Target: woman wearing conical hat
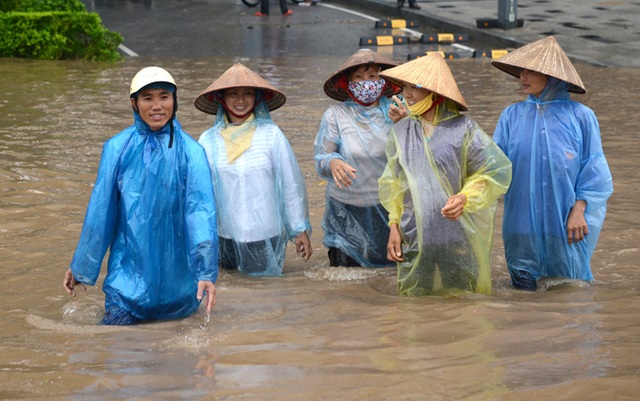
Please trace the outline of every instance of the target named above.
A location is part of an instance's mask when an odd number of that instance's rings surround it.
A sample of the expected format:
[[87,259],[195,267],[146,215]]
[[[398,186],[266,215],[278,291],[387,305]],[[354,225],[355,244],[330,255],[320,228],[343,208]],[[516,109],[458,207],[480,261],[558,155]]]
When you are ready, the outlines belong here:
[[466,103],[443,57],[436,52],[380,73],[384,78],[402,86],[404,96],[411,114],[394,125],[387,143],[387,165],[379,182],[380,200],[389,213],[390,233],[388,244],[388,258],[398,265],[397,287],[399,294],[408,296],[445,295],[466,292],[491,293],[490,263],[497,198],[507,191],[511,178],[511,164],[504,154],[474,120],[459,113],[467,109]]
[[387,215],[379,200],[377,183],[386,163],[385,144],[393,123],[389,115],[390,97],[399,91],[398,87],[387,83],[379,75],[379,71],[398,65],[393,61],[381,56],[370,49],[362,49],[353,54],[325,81],[324,90],[329,97],[340,102],[328,108],[324,114],[315,141],[316,172],[327,181],[325,212],[322,225],[324,232],[323,245],[328,248],[330,266],[357,267],[383,267],[391,265],[386,256],[386,243],[388,236],[388,226]]
[[492,62],[495,67],[520,79],[526,99],[508,107],[502,112],[494,134],[494,139],[513,163],[513,182],[505,197],[504,207],[503,234],[506,260],[514,287],[532,291],[537,289],[537,280],[543,277],[561,277],[589,281],[593,280],[590,263],[605,216],[607,200],[613,190],[611,174],[602,148],[598,121],[590,108],[570,99],[569,92],[584,94],[586,90],[576,70],[554,38],[548,37],[522,47]]
[[313,252],[310,243],[311,228],[309,220],[306,187],[296,158],[287,139],[279,128],[272,120],[269,112],[285,104],[285,96],[268,82],[242,64],[234,64],[198,96],[194,104],[199,110],[216,116],[213,126],[204,132],[198,140],[205,149],[211,169],[218,211],[219,263],[222,268],[237,269],[244,274],[252,276],[277,276],[282,274],[288,240],[294,241],[298,255],[307,261]]

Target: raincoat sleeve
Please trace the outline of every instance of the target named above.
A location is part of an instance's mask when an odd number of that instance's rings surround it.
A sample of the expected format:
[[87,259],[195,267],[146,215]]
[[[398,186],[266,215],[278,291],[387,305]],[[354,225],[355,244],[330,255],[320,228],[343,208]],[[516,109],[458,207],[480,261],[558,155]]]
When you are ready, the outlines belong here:
[[217,265],[218,257],[217,230],[217,220],[214,193],[212,184],[211,173],[204,149],[199,145],[194,145],[189,173],[186,182],[186,198],[185,219],[187,224],[189,259],[189,266],[193,266],[198,281],[207,281],[216,282],[218,273]]
[[394,129],[392,129],[386,144],[387,163],[382,176],[378,179],[380,202],[389,213],[389,224],[395,223],[399,224],[404,208],[404,203],[405,194],[409,189],[407,178],[400,164],[399,155],[397,151],[397,140]]
[[278,190],[282,199],[282,214],[289,239],[293,239],[302,233],[306,231],[309,236],[311,235],[311,226],[309,220],[308,201],[307,197],[306,186],[295,155],[288,141],[280,129],[276,127],[276,134],[274,138],[274,148],[273,161],[277,182]]
[[581,126],[579,131],[583,133],[583,141],[582,158],[580,168],[576,182],[576,200],[583,200],[587,201],[587,211],[592,210],[597,210],[606,206],[607,200],[613,191],[612,176],[602,148],[600,131],[598,122],[594,113],[585,106],[580,105],[582,117],[579,121]]
[[330,161],[335,158],[346,161],[344,157],[339,153],[341,142],[337,118],[333,109],[329,108],[325,113],[321,121],[319,130],[314,143],[315,151],[316,171],[321,177],[327,180],[333,180],[330,165]]
[[487,207],[507,191],[512,177],[512,166],[510,161],[503,152],[489,136],[474,122],[472,126],[472,133],[469,137],[466,146],[467,155],[466,176],[460,193],[466,195],[467,201],[464,209],[468,214]]
[[493,140],[504,153],[509,158],[510,154],[508,147],[508,140],[509,128],[508,124],[510,111],[513,107],[513,105],[506,107],[501,114],[498,120],[493,136]]
[[96,180],[87,209],[79,241],[70,266],[76,280],[85,284],[94,285],[99,275],[103,259],[113,239],[116,227],[118,194],[116,180],[119,156],[119,152],[110,140],[104,144]]

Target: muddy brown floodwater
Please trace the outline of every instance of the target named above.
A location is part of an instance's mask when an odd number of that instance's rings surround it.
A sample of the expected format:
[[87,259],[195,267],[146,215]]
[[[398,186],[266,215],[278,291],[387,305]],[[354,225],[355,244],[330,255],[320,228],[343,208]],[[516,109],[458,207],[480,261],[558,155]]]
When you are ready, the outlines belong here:
[[[323,111],[334,102],[322,93],[323,80],[343,62],[343,57],[316,58],[233,59],[221,57],[184,60],[137,58],[114,64],[2,59],[0,68],[0,252],[0,399],[13,400],[376,400],[636,400],[640,391],[640,274],[638,178],[639,125],[636,108],[640,86],[640,71],[598,68],[576,65],[591,94],[573,96],[595,110],[601,125],[604,149],[614,177],[615,194],[610,198],[607,217],[593,261],[594,284],[546,285],[535,294],[511,289],[502,249],[499,212],[492,261],[493,296],[406,299],[396,296],[393,268],[377,270],[329,268],[320,223],[324,208],[324,184],[314,171],[313,142]],[[251,279],[223,271],[218,280],[218,303],[209,323],[202,312],[183,320],[119,328],[95,325],[103,312],[104,296],[99,285],[69,299],[60,286],[76,245],[104,141],[133,122],[127,92],[130,79],[143,66],[158,64],[168,69],[178,81],[179,118],[187,132],[197,138],[214,120],[193,108],[195,96],[234,62],[239,60],[266,77],[287,95],[287,104],[272,114],[295,148],[308,188],[313,231],[314,256],[306,264],[289,252],[283,277]],[[475,119],[491,134],[502,108],[522,98],[515,80],[491,67],[487,59],[462,59],[449,62]]]

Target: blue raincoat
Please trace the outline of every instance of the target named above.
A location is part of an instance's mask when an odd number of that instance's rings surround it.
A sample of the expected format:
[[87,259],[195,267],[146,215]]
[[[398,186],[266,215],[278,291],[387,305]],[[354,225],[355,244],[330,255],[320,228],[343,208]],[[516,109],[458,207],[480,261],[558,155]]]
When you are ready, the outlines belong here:
[[[78,282],[95,285],[106,250],[110,249],[108,270],[103,287],[106,296],[105,307],[107,316],[114,310],[122,310],[141,320],[175,319],[189,315],[197,310],[199,302],[196,298],[197,282],[201,280],[217,281],[217,253],[216,212],[209,168],[203,148],[183,130],[175,119],[160,130],[154,131],[134,112],[135,124],[105,142],[95,185],[88,206],[80,239],[71,264],[71,271]],[[174,141],[172,147],[168,149],[170,124],[174,126]]]
[[306,186],[295,156],[287,139],[277,125],[273,123],[264,101],[260,101],[254,111],[254,119],[242,123],[241,130],[255,130],[249,148],[233,161],[229,162],[221,131],[227,124],[224,108],[220,103],[213,127],[206,129],[198,140],[206,151],[212,175],[209,179],[213,181],[217,200],[220,265],[225,268],[236,269],[249,276],[278,276],[282,274],[287,244],[305,231],[311,236]]
[[[590,263],[605,217],[607,200],[613,191],[612,178],[602,147],[598,122],[592,110],[578,102],[570,100],[565,82],[550,77],[547,86],[539,98],[531,95],[525,100],[507,107],[500,116],[493,138],[513,163],[513,181],[504,201],[503,237],[508,268],[515,286],[535,290],[535,280],[542,277],[557,276],[588,281],[593,281]],[[567,241],[567,218],[577,199],[587,201],[585,216],[589,233],[583,241],[569,245]]]
[[[506,192],[511,179],[511,162],[474,120],[459,113],[451,100],[437,106],[433,124],[418,116],[407,117],[397,123],[392,130],[387,145],[388,162],[383,175],[379,180],[380,199],[389,213],[389,223],[397,223],[402,237],[403,262],[399,262],[397,288],[400,295],[414,296],[433,295],[449,295],[467,291],[491,294],[490,259],[494,233],[494,221],[498,197]],[[456,222],[442,216],[441,211],[449,198],[459,193],[465,194],[467,199],[463,214]]]
[[[387,212],[381,204],[378,192],[378,179],[384,170],[386,163],[385,145],[393,124],[388,114],[390,100],[383,95],[379,100],[378,106],[363,106],[350,99],[329,108],[323,116],[315,141],[316,172],[327,181],[326,197],[326,207],[322,225],[324,232],[323,245],[328,248],[336,248],[345,253],[363,267],[384,267],[393,264],[386,258],[389,233]],[[356,169],[356,178],[349,187],[338,188],[333,179],[329,163],[334,159],[343,160]]]

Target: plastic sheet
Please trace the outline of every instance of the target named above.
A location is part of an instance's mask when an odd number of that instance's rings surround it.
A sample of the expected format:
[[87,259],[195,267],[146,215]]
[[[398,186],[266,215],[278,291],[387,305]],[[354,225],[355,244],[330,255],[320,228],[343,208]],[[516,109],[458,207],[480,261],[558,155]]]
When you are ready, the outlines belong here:
[[218,219],[218,233],[220,237],[220,265],[227,268],[238,269],[245,274],[253,276],[277,276],[282,274],[287,243],[305,231],[311,236],[306,187],[296,158],[285,135],[273,122],[263,100],[256,106],[254,119],[245,123],[248,129],[255,128],[250,148],[229,164],[223,138],[219,133],[226,124],[223,106],[219,106],[214,125],[202,134],[199,141],[206,151],[211,168],[217,203]]
[[[398,263],[398,294],[407,296],[444,295],[467,291],[491,294],[490,262],[497,198],[507,190],[511,177],[511,163],[491,139],[472,119],[458,114],[453,103],[448,100],[438,107],[436,125],[427,124],[421,117],[414,116],[403,119],[394,126],[387,145],[388,164],[380,181],[380,199],[389,213],[389,222],[398,223],[401,232],[404,262]],[[458,221],[451,221],[442,216],[440,211],[450,196],[463,192],[468,198],[463,214]]]
[[[393,124],[388,115],[390,101],[387,97],[381,96],[377,106],[364,107],[350,99],[330,107],[323,116],[315,142],[316,172],[327,181],[326,198],[326,208],[323,221],[324,238],[323,242],[324,246],[338,248],[364,267],[382,267],[391,265],[386,256],[386,249],[389,233],[387,214],[380,202],[378,192],[378,179],[382,174],[386,163],[385,144]],[[345,161],[357,170],[355,179],[349,187],[339,188],[334,182],[329,164],[335,158]]]

